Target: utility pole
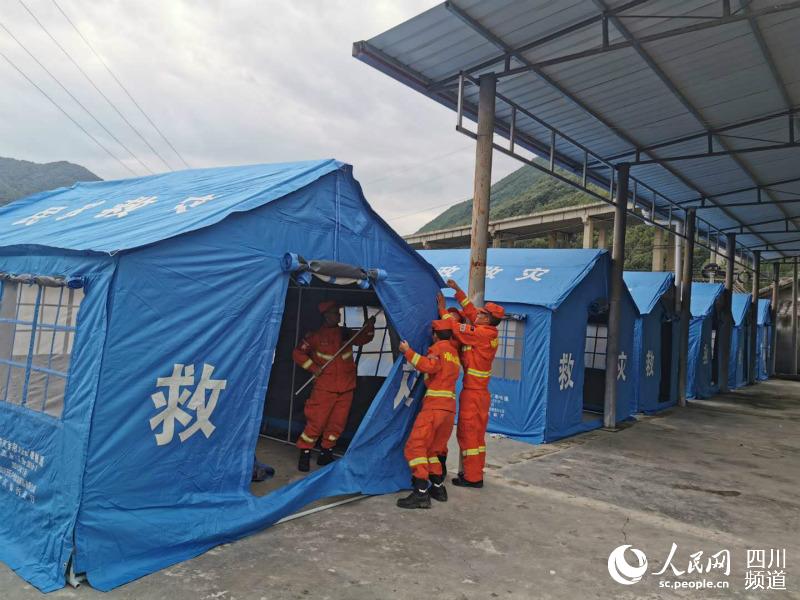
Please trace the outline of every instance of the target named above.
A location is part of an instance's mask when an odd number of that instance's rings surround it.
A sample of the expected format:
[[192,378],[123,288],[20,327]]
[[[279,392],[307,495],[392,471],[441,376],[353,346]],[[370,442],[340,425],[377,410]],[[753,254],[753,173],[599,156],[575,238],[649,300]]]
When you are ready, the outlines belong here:
[[[687,209],[684,228],[686,235],[682,265],[680,293],[680,333],[679,337],[678,404],[684,408],[687,404],[687,395],[686,391],[687,381],[687,367],[689,328],[691,317],[690,308],[691,304],[692,272],[694,247],[696,208]],[[677,252],[678,244],[676,241],[676,264],[677,262]]]

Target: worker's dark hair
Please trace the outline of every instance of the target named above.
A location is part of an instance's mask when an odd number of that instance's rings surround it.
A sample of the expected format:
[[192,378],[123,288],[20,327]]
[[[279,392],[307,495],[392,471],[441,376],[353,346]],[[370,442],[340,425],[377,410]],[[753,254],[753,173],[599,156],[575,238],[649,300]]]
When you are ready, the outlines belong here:
[[494,326],[496,326],[500,324],[502,320],[498,318],[491,315],[489,315],[489,323]]
[[443,340],[448,340],[452,338],[452,334],[453,334],[452,330],[435,330],[434,333],[438,339]]

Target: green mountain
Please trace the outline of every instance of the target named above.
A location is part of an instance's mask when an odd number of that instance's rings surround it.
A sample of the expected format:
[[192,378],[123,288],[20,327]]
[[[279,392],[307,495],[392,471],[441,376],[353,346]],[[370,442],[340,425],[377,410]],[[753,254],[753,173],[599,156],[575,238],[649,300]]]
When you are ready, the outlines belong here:
[[43,164],[9,158],[0,157],[0,206],[20,198],[39,192],[66,186],[70,186],[79,181],[97,181],[101,179],[82,166],[64,161]]
[[[490,216],[492,220],[525,215],[541,211],[597,202],[596,199],[530,166],[524,166],[491,186]],[[652,250],[654,238],[654,227],[645,225],[629,215],[626,231],[625,269],[650,271],[652,263]],[[472,198],[451,206],[420,229],[419,233],[471,224]],[[696,246],[694,265],[694,270],[697,275],[709,259],[709,251]],[[546,237],[515,241],[515,247],[547,247]],[[577,234],[568,244],[572,247],[582,247],[582,234]],[[563,176],[574,177],[570,174],[562,172]]]

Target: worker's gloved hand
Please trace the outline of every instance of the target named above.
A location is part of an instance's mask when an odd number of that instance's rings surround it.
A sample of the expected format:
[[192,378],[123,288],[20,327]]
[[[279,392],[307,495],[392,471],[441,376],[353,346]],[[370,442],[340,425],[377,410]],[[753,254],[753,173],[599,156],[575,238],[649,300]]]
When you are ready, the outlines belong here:
[[453,279],[449,279],[446,281],[446,285],[450,288],[456,291],[460,291],[461,289],[457,282]]
[[442,293],[437,293],[436,299],[437,303],[437,308],[438,308],[440,312],[444,312],[446,309],[446,302],[444,297]]
[[405,340],[402,340],[399,345],[398,347],[401,353],[405,353],[410,347],[409,343]]
[[315,364],[311,366],[309,370],[311,371],[314,376],[318,376],[322,373],[322,369],[317,365]]

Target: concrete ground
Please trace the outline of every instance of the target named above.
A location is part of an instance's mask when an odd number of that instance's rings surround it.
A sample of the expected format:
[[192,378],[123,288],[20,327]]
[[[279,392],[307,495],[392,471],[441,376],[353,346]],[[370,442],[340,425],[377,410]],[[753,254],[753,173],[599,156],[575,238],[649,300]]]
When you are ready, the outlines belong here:
[[[597,431],[549,445],[532,446],[503,439],[489,439],[486,487],[481,491],[450,488],[450,501],[427,511],[403,511],[393,506],[398,495],[369,498],[286,523],[134,582],[104,595],[86,586],[54,592],[50,598],[107,599],[381,599],[674,598],[800,598],[800,382],[772,381],[646,418],[616,433]],[[785,591],[746,591],[746,550],[786,549]],[[626,586],[612,580],[607,566],[610,552],[624,543],[644,552],[649,563],[642,581]],[[728,582],[728,590],[667,589],[662,582],[697,585],[707,574],[686,573],[691,554],[702,551],[701,567],[706,570],[708,556],[726,550],[731,554],[729,577],[716,569],[707,577],[714,582]],[[0,564],[0,598],[17,600],[42,596]],[[683,575],[654,575],[662,569],[674,542],[677,547],[672,563]],[[625,561],[637,565],[630,550]]]

